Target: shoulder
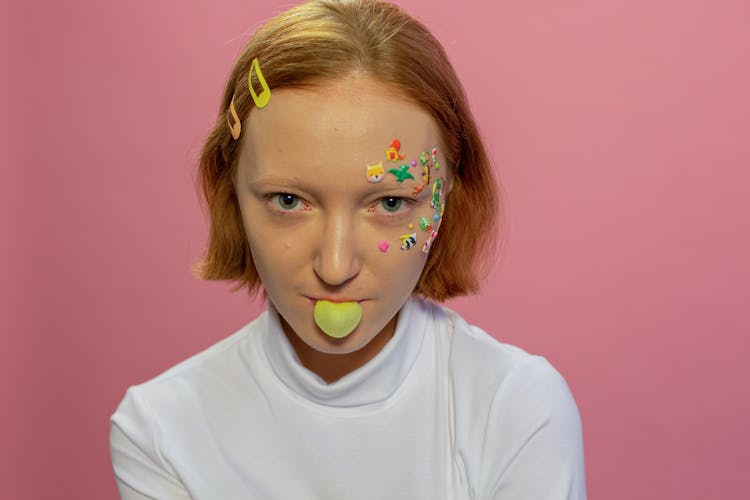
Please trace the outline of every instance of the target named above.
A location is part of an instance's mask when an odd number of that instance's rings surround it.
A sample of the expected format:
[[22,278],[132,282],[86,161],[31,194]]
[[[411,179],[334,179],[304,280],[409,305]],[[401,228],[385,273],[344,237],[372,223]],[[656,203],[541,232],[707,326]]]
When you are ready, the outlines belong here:
[[447,333],[442,340],[447,344],[451,374],[455,384],[462,387],[472,387],[472,393],[481,395],[483,399],[490,400],[499,393],[517,387],[530,384],[555,385],[565,384],[564,379],[545,357],[530,353],[517,346],[498,341],[480,327],[468,324],[459,314],[443,306],[436,306],[434,316],[439,323],[445,323]]
[[110,419],[110,451],[115,474],[122,484],[149,494],[149,498],[180,498],[187,497],[170,458],[187,457],[182,447],[191,445],[184,437],[194,435],[197,429],[205,429],[207,415],[216,409],[230,406],[240,399],[238,395],[241,387],[248,391],[247,381],[253,379],[255,372],[250,367],[253,355],[253,340],[266,319],[265,312],[255,320],[207,349],[172,367],[161,374],[143,383],[129,387],[118,407]]
[[177,423],[194,407],[203,407],[235,390],[240,379],[246,377],[248,370],[248,358],[252,356],[254,334],[260,329],[266,320],[267,313],[263,313],[252,322],[201,352],[179,363],[148,381],[129,387],[122,401],[111,419],[112,423],[126,430],[146,429],[155,425],[154,420],[159,416]]
[[450,365],[456,391],[461,390],[472,397],[484,401],[488,411],[503,409],[528,417],[530,412],[542,414],[554,414],[577,409],[566,380],[544,356],[529,353],[519,347],[498,341],[481,328],[468,324],[461,316],[447,308],[441,307],[440,311],[452,325],[450,343]]
[[[545,357],[529,353],[518,347],[500,342],[478,327],[470,325],[454,312],[442,307],[442,312],[452,325],[452,337],[450,341],[451,365],[454,399],[457,446],[463,449],[469,467],[475,475],[474,481],[484,498],[503,490],[515,498],[585,498],[585,488],[581,421],[576,403],[565,379]],[[533,475],[546,478],[542,481],[528,480]]]

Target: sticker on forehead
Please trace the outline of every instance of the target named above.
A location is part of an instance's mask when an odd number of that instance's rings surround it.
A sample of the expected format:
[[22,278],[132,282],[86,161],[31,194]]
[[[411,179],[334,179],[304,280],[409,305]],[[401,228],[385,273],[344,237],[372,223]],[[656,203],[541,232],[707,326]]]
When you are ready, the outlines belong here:
[[416,245],[416,233],[409,234],[400,236],[401,243],[401,250],[409,250]]
[[427,162],[422,162],[422,156],[428,155],[425,151],[420,157],[420,162],[423,166],[422,183],[414,188],[411,194],[416,197],[424,188],[430,182],[431,178],[431,165]]
[[385,175],[385,172],[381,161],[374,165],[367,165],[367,169],[366,173],[368,182],[373,183],[378,183],[382,181]]
[[427,165],[429,161],[429,155],[427,151],[425,151],[421,153],[419,157],[419,163],[424,166],[425,165]]
[[396,178],[399,183],[404,181],[406,179],[414,179],[414,176],[408,172],[409,165],[403,164],[397,169],[393,168],[388,170],[388,172],[396,176]]
[[397,139],[393,139],[389,147],[385,149],[386,159],[394,163],[404,159],[405,155],[400,153],[400,149],[401,145],[400,141]]

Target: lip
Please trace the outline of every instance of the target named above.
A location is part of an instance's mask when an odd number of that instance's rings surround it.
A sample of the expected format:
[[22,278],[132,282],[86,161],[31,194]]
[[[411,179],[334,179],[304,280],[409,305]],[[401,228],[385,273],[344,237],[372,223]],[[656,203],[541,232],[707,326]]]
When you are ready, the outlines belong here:
[[361,303],[368,299],[341,298],[343,297],[318,297],[304,296],[310,300],[313,305],[322,300],[327,301],[334,303],[354,302]]

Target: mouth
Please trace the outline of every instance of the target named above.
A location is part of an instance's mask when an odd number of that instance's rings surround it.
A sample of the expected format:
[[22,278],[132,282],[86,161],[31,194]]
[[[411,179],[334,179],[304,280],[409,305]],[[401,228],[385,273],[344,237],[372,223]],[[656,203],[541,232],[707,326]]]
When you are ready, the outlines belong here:
[[368,299],[361,299],[338,297],[315,297],[305,296],[310,302],[314,306],[319,301],[327,301],[333,303],[356,302],[360,304],[366,301]]

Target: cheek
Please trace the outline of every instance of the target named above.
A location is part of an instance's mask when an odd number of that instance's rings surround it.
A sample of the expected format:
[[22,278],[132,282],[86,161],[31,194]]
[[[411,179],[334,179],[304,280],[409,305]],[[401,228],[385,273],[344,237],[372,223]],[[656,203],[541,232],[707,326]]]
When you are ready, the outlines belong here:
[[431,243],[437,235],[438,229],[441,221],[440,217],[435,218],[437,212],[428,206],[422,206],[412,212],[411,217],[399,225],[380,232],[380,237],[374,239],[370,244],[380,252],[395,258],[399,256],[403,260],[412,262],[417,261],[425,261],[431,247]]
[[272,227],[267,227],[257,224],[245,231],[255,265],[259,268],[281,268],[290,266],[304,254],[304,240],[299,232],[290,231]]
[[[428,234],[420,229],[417,219],[410,223],[405,223],[400,227],[382,231],[377,237],[373,236],[368,243],[374,268],[394,283],[412,281],[417,280],[427,260],[428,254],[422,251],[422,247],[427,238]],[[413,224],[412,228],[408,228],[408,224]]]

